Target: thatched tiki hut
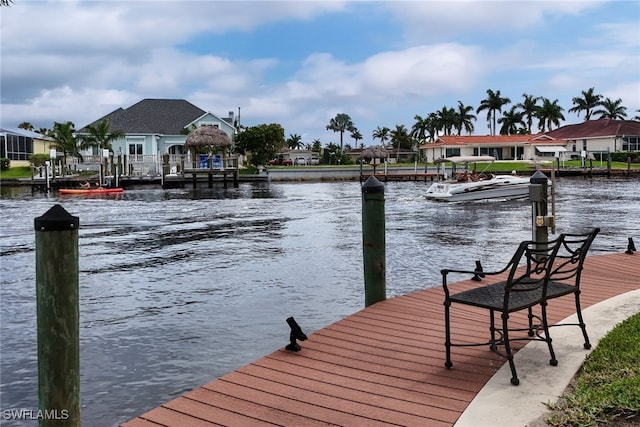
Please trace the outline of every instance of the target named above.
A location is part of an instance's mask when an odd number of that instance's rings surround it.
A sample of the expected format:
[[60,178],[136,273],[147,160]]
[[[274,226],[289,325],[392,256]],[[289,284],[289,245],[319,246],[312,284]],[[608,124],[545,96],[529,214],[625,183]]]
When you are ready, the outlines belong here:
[[216,153],[222,152],[222,166],[224,169],[227,165],[228,150],[232,143],[227,134],[216,126],[212,125],[202,125],[189,133],[185,142],[185,147],[191,155],[194,168],[198,168],[198,154],[208,154],[210,157]]
[[376,162],[377,159],[384,159],[390,157],[387,151],[384,147],[380,146],[373,146],[367,148],[363,150],[361,155],[366,162],[372,162],[373,166],[373,172],[375,175],[376,169],[376,164],[382,163],[380,161]]

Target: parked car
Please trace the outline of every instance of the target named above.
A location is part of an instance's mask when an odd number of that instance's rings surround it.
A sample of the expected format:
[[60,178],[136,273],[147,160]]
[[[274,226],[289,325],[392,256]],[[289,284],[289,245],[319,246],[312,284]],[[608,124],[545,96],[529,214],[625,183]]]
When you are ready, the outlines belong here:
[[312,157],[309,162],[310,165],[319,165],[320,163],[319,158],[315,157]]
[[288,166],[293,164],[292,160],[290,159],[285,159],[282,157],[277,157],[269,161],[269,164],[272,165],[281,165]]
[[295,159],[295,164],[298,165],[305,165],[307,164],[307,160],[304,158],[300,157]]

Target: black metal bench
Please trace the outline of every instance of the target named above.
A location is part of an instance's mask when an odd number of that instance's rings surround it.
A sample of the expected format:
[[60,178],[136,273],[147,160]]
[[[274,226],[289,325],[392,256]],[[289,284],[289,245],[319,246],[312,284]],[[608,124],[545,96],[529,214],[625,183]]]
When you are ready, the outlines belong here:
[[[476,346],[489,345],[490,350],[507,359],[512,373],[511,383],[515,386],[519,384],[510,341],[521,340],[540,340],[546,342],[550,353],[550,364],[554,366],[558,363],[553,349],[546,314],[546,291],[556,257],[564,239],[562,235],[556,239],[545,243],[530,241],[522,242],[507,265],[501,271],[491,272],[441,269],[445,299],[445,330],[446,368],[452,368],[451,353],[451,346]],[[490,338],[488,342],[474,343],[451,343],[451,329],[450,310],[453,303],[473,306],[489,310],[489,324]],[[454,294],[449,291],[448,276],[453,273],[471,274],[481,278],[500,275],[508,272],[507,279]],[[514,328],[509,325],[510,313],[528,309],[528,328]],[[496,327],[495,312],[501,313],[501,327]],[[534,315],[532,308],[540,305],[542,313],[540,316]],[[512,332],[528,332],[515,338],[511,337]]]

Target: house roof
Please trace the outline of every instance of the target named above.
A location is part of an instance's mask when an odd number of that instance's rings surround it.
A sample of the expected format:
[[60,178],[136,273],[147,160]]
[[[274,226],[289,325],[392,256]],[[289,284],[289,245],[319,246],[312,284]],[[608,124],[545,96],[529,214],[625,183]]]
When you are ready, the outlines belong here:
[[[125,109],[119,108],[95,121],[89,125],[94,126],[105,119],[109,119],[111,130],[119,130],[129,134],[151,134],[179,135],[187,125],[202,117],[206,112],[185,100],[175,99],[143,99],[143,100]],[[86,132],[86,127],[77,132]]]
[[598,137],[620,137],[629,135],[640,136],[640,122],[636,121],[626,120],[599,119],[597,120],[589,120],[578,124],[566,125],[555,130],[548,132],[545,134],[555,139],[582,139]]
[[531,134],[523,135],[518,134],[514,135],[474,135],[460,136],[456,135],[444,136],[440,136],[437,141],[433,143],[423,144],[421,148],[435,147],[440,146],[457,146],[480,145],[501,145],[508,144],[541,142],[550,140],[552,139],[543,134]]

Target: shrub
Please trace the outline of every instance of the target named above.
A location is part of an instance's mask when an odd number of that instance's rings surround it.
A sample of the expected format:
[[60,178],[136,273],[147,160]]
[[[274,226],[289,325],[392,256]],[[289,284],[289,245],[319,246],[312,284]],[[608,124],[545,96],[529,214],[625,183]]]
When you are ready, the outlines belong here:
[[611,157],[612,161],[623,162],[627,162],[629,157],[630,159],[631,157],[631,163],[640,163],[640,152],[613,152],[612,154],[611,152]]
[[50,160],[50,155],[48,154],[33,154],[29,156],[29,159],[32,165],[36,167],[44,166],[46,162]]
[[0,170],[8,170],[10,167],[10,163],[11,163],[10,159],[6,158],[0,158]]

